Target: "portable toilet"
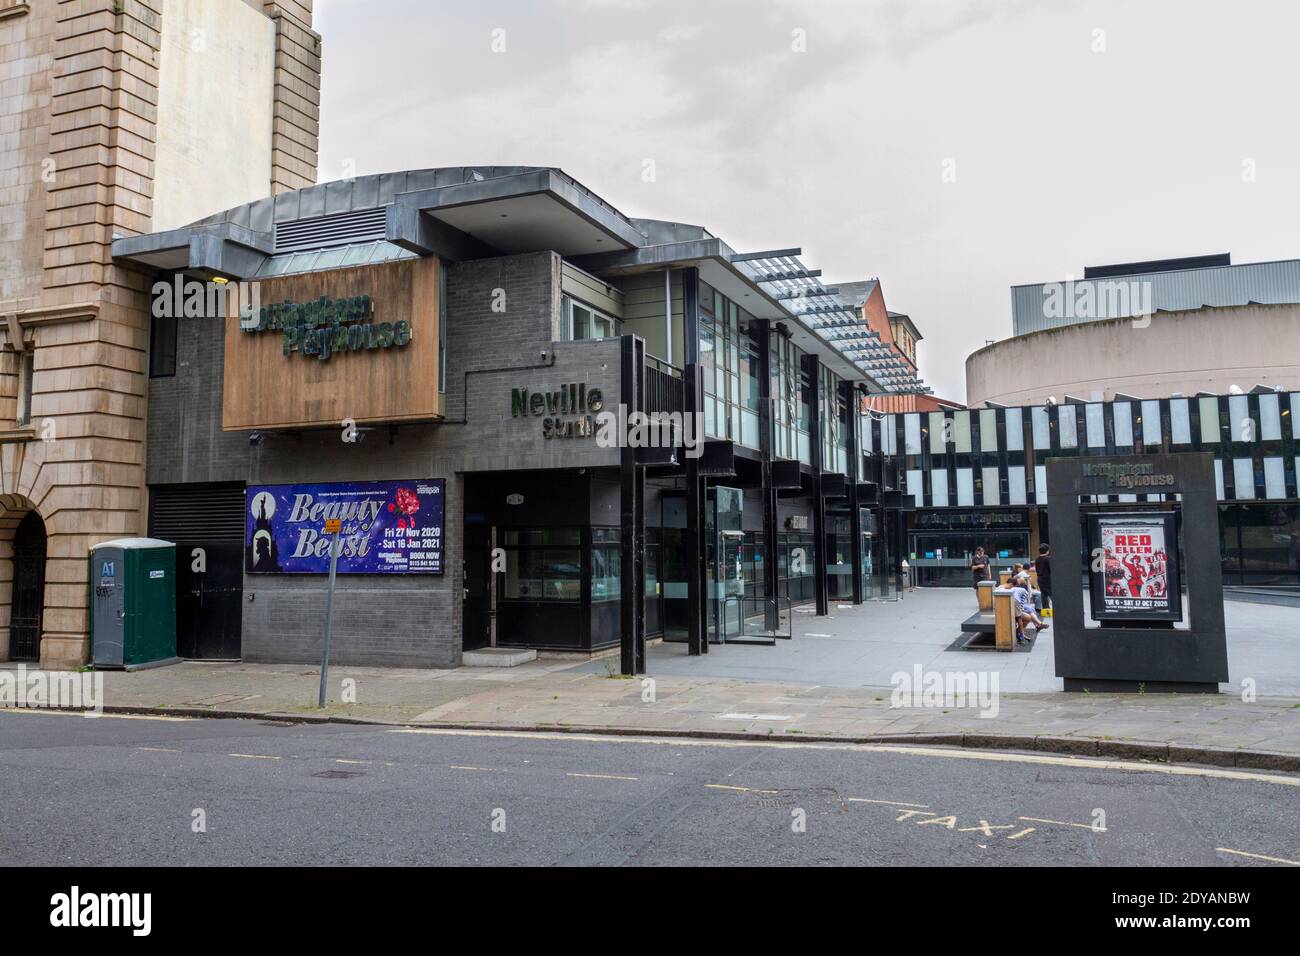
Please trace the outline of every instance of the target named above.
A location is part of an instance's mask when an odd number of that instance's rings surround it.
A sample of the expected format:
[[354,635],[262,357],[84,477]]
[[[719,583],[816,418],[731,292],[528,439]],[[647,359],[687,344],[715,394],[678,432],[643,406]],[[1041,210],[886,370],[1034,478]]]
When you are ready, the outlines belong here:
[[96,667],[132,669],[177,660],[175,543],[141,537],[116,539],[92,545],[90,566],[92,662]]

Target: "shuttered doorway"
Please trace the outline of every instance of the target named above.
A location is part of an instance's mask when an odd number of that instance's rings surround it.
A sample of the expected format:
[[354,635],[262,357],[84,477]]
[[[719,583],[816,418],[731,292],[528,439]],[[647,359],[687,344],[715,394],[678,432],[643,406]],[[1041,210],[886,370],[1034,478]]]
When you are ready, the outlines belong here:
[[239,483],[150,487],[150,536],[177,543],[177,652],[183,659],[234,660],[241,658],[243,551],[245,486]]

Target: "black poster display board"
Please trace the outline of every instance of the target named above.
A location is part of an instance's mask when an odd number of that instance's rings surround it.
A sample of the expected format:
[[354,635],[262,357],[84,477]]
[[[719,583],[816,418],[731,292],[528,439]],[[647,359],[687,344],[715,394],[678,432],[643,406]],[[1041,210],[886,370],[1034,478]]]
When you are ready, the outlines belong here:
[[[1053,642],[1057,675],[1067,691],[1218,692],[1218,685],[1229,681],[1220,559],[1218,508],[1213,455],[1201,452],[1050,459],[1046,462],[1049,538],[1053,544]],[[1093,580],[1093,549],[1101,543],[1103,523],[1109,517],[1177,522],[1173,512],[1151,512],[1161,501],[1127,511],[1106,507],[1095,528],[1085,528],[1083,509],[1093,510],[1096,497],[1138,493],[1163,495],[1163,502],[1177,503],[1182,524],[1163,525],[1166,559],[1172,554],[1175,562],[1174,576],[1186,581],[1186,622],[1176,625],[1166,616],[1145,619],[1135,617],[1142,609],[1126,603],[1122,592],[1112,596],[1112,609],[1121,615],[1102,614],[1091,622],[1085,620],[1085,578]],[[1129,561],[1143,580],[1134,596],[1131,571],[1125,570],[1123,589],[1128,592],[1127,603],[1143,601],[1149,578],[1134,559]],[[1175,609],[1183,599],[1171,578],[1166,584],[1168,598]],[[1142,536],[1155,526],[1133,529],[1138,542],[1122,547],[1143,549]],[[1181,531],[1185,566],[1177,567],[1178,530]],[[1114,535],[1122,525],[1109,525]]]
[[1179,622],[1183,619],[1179,560],[1177,512],[1139,513],[1089,513],[1089,534],[1091,615],[1094,620]]

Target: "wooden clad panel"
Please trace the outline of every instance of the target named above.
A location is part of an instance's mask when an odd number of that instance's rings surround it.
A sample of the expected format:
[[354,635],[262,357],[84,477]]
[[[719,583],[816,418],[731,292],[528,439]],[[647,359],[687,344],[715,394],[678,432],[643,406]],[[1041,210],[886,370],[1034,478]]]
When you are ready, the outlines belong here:
[[[223,431],[338,425],[347,418],[359,423],[427,421],[438,419],[439,261],[432,257],[272,279],[258,283],[261,307],[288,301],[299,303],[368,295],[374,304],[371,324],[410,322],[410,341],[404,346],[379,347],[332,353],[324,360],[296,349],[285,357],[281,331],[241,332],[237,314],[226,318],[223,403]],[[232,313],[237,312],[236,296],[230,296]]]

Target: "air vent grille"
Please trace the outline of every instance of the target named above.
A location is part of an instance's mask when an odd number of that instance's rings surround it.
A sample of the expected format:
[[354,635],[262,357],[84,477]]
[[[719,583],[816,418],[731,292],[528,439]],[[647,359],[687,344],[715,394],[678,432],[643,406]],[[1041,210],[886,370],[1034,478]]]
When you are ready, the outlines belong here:
[[149,536],[171,541],[242,541],[245,528],[244,512],[245,490],[243,483],[218,485],[191,485],[150,488]]
[[386,235],[386,206],[277,223],[275,227],[275,253],[305,250],[312,250],[384,239]]

